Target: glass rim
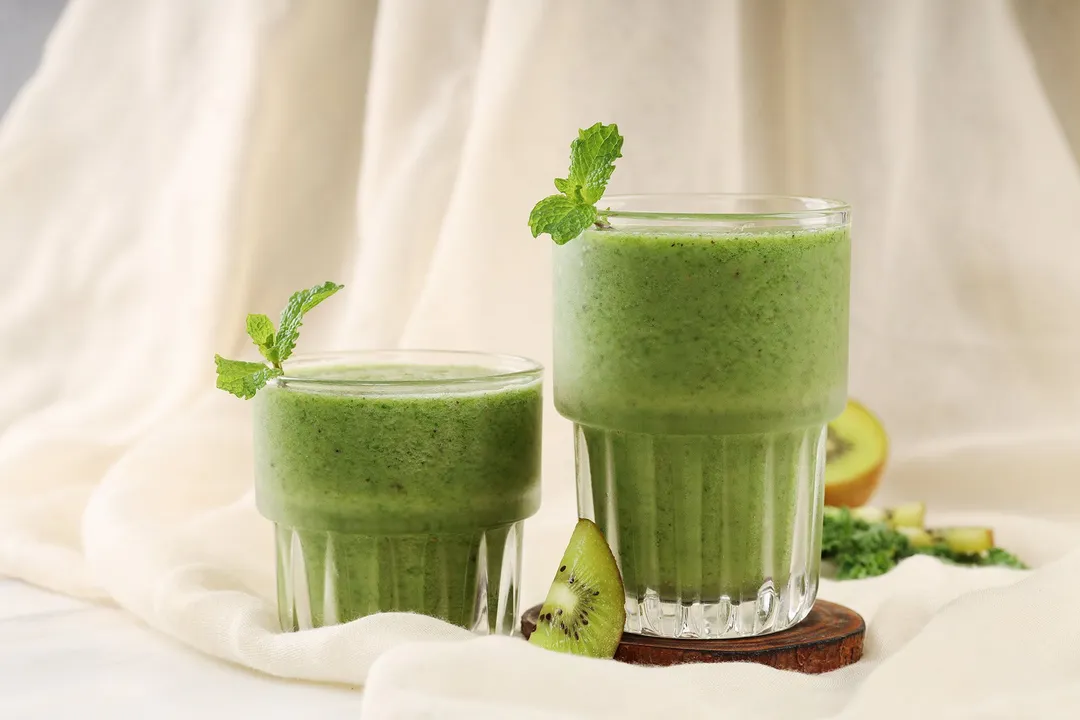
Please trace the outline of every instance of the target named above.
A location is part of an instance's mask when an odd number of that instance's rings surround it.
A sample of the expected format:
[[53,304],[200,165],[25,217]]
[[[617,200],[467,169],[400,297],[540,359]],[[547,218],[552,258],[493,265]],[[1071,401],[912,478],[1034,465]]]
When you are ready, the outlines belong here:
[[[754,193],[643,193],[605,196],[597,204],[603,208],[600,212],[601,217],[651,220],[736,221],[763,220],[810,220],[850,214],[851,205],[840,200],[807,196]],[[720,206],[745,201],[768,203],[788,203],[794,206],[803,205],[802,209],[783,210],[759,212],[707,211],[687,211],[676,209],[663,209],[664,205],[674,206],[687,201]],[[650,209],[635,209],[641,207]]]
[[[416,388],[458,386],[512,380],[532,376],[541,377],[544,369],[542,364],[525,356],[477,351],[434,349],[372,349],[335,351],[296,354],[288,359],[284,374],[274,379],[280,383],[321,387],[377,388],[396,387]],[[448,378],[355,379],[334,375],[291,374],[290,369],[332,364],[348,367],[381,364],[377,361],[382,357],[383,363],[419,367],[432,363],[422,363],[417,360],[424,357],[445,359],[442,365],[467,367],[490,368],[491,372],[478,373]],[[499,365],[508,366],[505,370],[499,369]]]

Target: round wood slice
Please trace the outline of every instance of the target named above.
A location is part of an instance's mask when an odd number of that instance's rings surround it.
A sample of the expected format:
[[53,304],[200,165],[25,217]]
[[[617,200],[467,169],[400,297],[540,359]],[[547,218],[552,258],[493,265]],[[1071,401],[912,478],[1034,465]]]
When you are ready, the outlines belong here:
[[[860,615],[847,607],[818,599],[808,617],[793,628],[777,633],[750,638],[718,640],[672,639],[624,633],[615,655],[616,660],[632,664],[662,666],[686,663],[717,662],[751,662],[804,673],[821,673],[831,671],[858,661],[862,656],[866,624]],[[527,639],[536,627],[540,606],[535,606],[525,611],[521,623],[522,634]]]

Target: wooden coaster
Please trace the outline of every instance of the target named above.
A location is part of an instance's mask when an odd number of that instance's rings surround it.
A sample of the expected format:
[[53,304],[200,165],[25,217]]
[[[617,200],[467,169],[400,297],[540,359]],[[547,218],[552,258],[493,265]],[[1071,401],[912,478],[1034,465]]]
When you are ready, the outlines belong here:
[[[616,660],[632,664],[662,666],[686,663],[752,662],[780,669],[812,674],[828,672],[858,661],[863,653],[865,622],[859,614],[844,606],[819,599],[805,620],[794,627],[778,633],[742,639],[716,640],[672,639],[624,633],[615,655]],[[521,630],[527,640],[535,628],[540,609],[539,605],[527,610],[522,617]]]

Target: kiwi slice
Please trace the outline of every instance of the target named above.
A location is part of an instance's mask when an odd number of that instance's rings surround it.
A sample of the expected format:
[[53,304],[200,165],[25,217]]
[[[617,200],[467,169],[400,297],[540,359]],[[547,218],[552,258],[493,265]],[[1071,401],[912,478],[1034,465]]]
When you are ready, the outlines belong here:
[[597,658],[612,658],[619,643],[625,622],[624,587],[615,559],[600,530],[591,520],[581,519],[577,524],[540,612],[536,627],[529,639],[530,643],[550,650]]
[[888,451],[888,440],[882,424],[866,407],[853,400],[849,400],[843,413],[827,425],[825,483],[825,504],[832,506],[858,507],[863,505],[870,499],[880,482]]

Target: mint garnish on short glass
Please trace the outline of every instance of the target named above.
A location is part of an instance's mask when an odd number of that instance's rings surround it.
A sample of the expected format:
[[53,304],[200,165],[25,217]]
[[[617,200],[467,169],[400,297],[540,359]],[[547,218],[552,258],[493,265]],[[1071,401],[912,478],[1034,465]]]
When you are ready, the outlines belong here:
[[547,232],[558,245],[566,244],[591,225],[605,226],[603,214],[595,208],[614,170],[614,161],[620,157],[623,141],[616,124],[606,125],[597,123],[587,129],[579,130],[578,137],[571,143],[571,162],[568,177],[555,179],[554,183],[560,194],[548,196],[536,204],[530,214],[528,223],[534,237]]
[[248,314],[246,324],[247,332],[265,359],[265,363],[232,360],[215,355],[217,374],[216,387],[244,399],[250,399],[273,378],[283,375],[282,363],[290,357],[295,347],[303,317],[309,311],[344,287],[328,281],[322,284],[293,294],[282,312],[276,329],[271,319],[264,314]]

